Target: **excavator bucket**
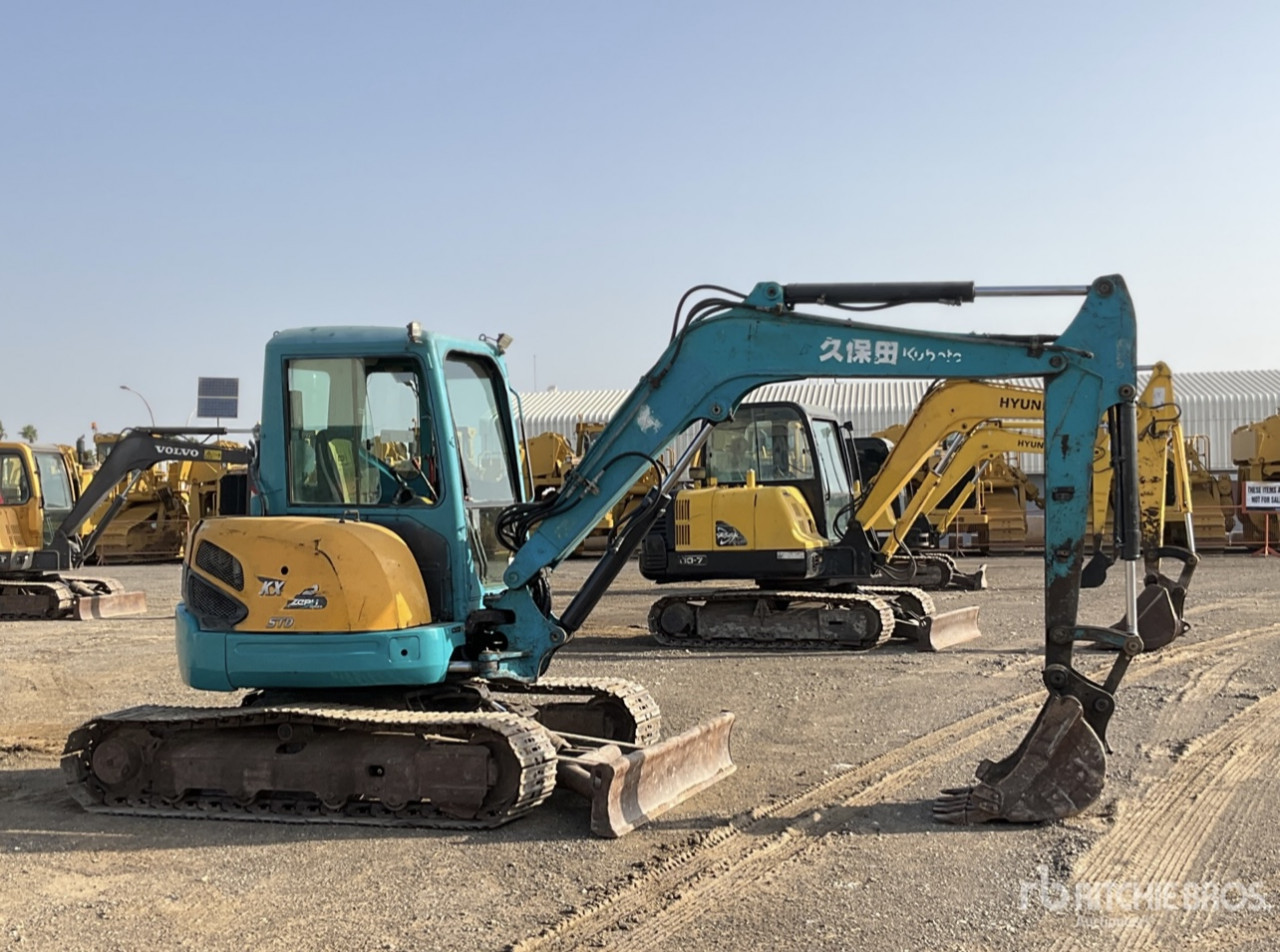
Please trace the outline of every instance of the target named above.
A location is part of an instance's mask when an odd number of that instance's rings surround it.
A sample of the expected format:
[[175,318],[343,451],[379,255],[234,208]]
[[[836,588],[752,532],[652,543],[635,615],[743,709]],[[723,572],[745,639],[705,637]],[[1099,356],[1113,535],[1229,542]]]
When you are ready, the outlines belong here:
[[1101,546],[1095,543],[1095,549],[1093,554],[1082,570],[1080,584],[1082,588],[1097,588],[1102,586],[1105,582],[1108,570],[1114,563],[1114,559],[1101,550]]
[[933,615],[929,620],[929,624],[921,627],[920,636],[916,641],[916,649],[921,652],[936,652],[978,638],[981,634],[978,624],[978,606],[971,606]]
[[726,712],[681,734],[648,747],[635,748],[625,753],[617,744],[608,744],[582,752],[562,753],[558,762],[557,780],[591,801],[590,831],[598,836],[614,838],[624,835],[733,773],[736,768],[731,759],[729,745],[734,714]]
[[[1183,618],[1187,591],[1200,558],[1189,551],[1176,547],[1162,547],[1155,552],[1154,564],[1158,566],[1160,558],[1175,558],[1183,563],[1176,581],[1158,570],[1147,572],[1144,589],[1137,596],[1137,631],[1143,642],[1143,652],[1150,652],[1162,648],[1187,631],[1191,626]],[[1122,631],[1128,630],[1127,615],[1112,627]]]
[[[1137,596],[1137,631],[1142,640],[1144,653],[1154,651],[1167,645],[1186,631],[1190,626],[1181,617],[1174,605],[1168,589],[1160,584],[1153,583],[1147,585]],[[1114,628],[1121,631],[1128,631],[1127,614]]]
[[971,825],[997,820],[1016,822],[1035,822],[1072,816],[1098,799],[1105,781],[1105,751],[1103,743],[1085,719],[1082,703],[1072,695],[1049,696],[1027,736],[1012,755],[997,763],[983,760],[976,772],[979,783],[970,787],[947,789],[932,805],[935,820],[956,825]]
[[972,572],[965,572],[957,568],[953,570],[950,587],[961,590],[972,591],[986,590],[988,586],[986,576],[987,566],[985,562]]

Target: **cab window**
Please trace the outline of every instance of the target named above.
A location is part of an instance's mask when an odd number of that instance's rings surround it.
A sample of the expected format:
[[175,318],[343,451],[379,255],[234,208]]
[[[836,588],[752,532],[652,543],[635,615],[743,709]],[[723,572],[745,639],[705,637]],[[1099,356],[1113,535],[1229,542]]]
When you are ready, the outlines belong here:
[[804,421],[793,407],[757,408],[747,405],[740,408],[733,420],[717,424],[712,431],[706,453],[706,474],[721,484],[742,484],[745,480],[747,470],[754,470],[759,483],[796,482],[814,478],[814,467]]
[[445,359],[445,381],[457,446],[469,539],[473,558],[485,585],[499,586],[510,554],[498,538],[496,527],[501,512],[519,498],[516,454],[505,397],[505,383],[494,362],[474,355],[451,353]]
[[61,454],[53,452],[36,452],[34,456],[39,478],[44,507],[48,510],[70,511],[74,502],[69,474]]
[[0,452],[0,505],[15,506],[24,504],[30,500],[31,496],[30,482],[21,456],[12,452]]
[[289,495],[291,503],[325,505],[430,505],[438,501],[436,458],[417,362],[409,358],[332,358],[292,360],[288,365],[287,389]]

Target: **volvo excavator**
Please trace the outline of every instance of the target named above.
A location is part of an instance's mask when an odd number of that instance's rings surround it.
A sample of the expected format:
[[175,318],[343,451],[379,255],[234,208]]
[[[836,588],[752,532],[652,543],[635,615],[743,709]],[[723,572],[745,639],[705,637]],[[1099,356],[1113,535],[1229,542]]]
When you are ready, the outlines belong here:
[[104,509],[102,505],[120,484],[130,487],[157,463],[168,461],[246,462],[249,454],[245,447],[212,447],[186,438],[193,435],[222,435],[223,428],[135,428],[123,434],[82,490],[73,457],[56,447],[28,447],[10,444],[0,448],[0,619],[105,618],[136,614],[146,611],[145,592],[127,592],[117,580],[80,573],[125,500],[127,490],[118,491]]
[[[502,358],[509,336],[466,341],[422,331],[358,327],[285,330],[269,340],[249,515],[206,519],[194,528],[175,622],[180,674],[191,687],[220,693],[249,689],[240,706],[140,707],[95,717],[69,735],[62,764],[74,797],[88,809],[115,813],[474,828],[503,824],[537,807],[558,781],[592,797],[593,831],[618,836],[733,769],[728,750],[730,714],[657,744],[658,709],[643,687],[612,679],[564,680],[547,675],[553,656],[573,637],[663,510],[692,453],[759,385],[814,376],[1044,376],[1048,483],[1045,612],[1047,701],[1023,743],[1006,760],[981,765],[976,783],[944,792],[934,808],[940,822],[1031,821],[1073,814],[1098,799],[1105,776],[1104,735],[1124,668],[1142,646],[1137,632],[1083,627],[1076,621],[1092,444],[1100,414],[1109,413],[1119,448],[1133,442],[1136,328],[1131,299],[1119,275],[1084,286],[1009,288],[958,282],[914,284],[758,284],[747,296],[708,286],[687,313],[678,305],[671,342],[553,497],[524,501],[513,407]],[[1080,295],[1080,310],[1062,334],[1016,336],[928,332],[858,322],[850,310],[1026,295]],[[677,436],[697,424],[699,435],[627,522],[564,610],[553,611],[548,577]],[[387,465],[369,450],[383,415],[400,426],[414,419],[414,452],[402,465]],[[1122,559],[1137,560],[1136,472],[1124,455],[1120,474]],[[1099,638],[1121,648],[1104,683],[1094,683],[1073,667],[1073,646]],[[870,595],[851,615],[878,618],[882,607]],[[834,314],[799,311],[805,305],[841,308]],[[1129,573],[1127,601],[1136,601],[1136,573]]]

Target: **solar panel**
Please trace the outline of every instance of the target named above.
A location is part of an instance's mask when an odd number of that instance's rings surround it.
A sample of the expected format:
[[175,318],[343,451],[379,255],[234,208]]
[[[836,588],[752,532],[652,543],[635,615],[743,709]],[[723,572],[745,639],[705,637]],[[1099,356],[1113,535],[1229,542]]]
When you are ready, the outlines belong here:
[[212,378],[200,377],[198,380],[197,417],[207,419],[233,419],[238,417],[239,378]]

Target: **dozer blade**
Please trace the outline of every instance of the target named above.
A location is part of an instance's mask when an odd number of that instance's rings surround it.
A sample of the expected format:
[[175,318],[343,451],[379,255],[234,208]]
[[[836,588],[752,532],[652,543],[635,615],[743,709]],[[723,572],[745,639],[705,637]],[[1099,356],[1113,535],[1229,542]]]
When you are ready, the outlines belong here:
[[76,598],[72,611],[72,617],[78,620],[101,619],[140,614],[147,611],[146,592],[137,592],[119,592],[97,595],[81,595]]
[[623,753],[620,747],[611,744],[596,748],[578,756],[562,757],[558,762],[557,780],[591,801],[591,832],[602,837],[619,837],[651,820],[734,772],[729,746],[734,714],[725,712],[707,722],[655,745]]
[[916,650],[923,652],[936,652],[952,646],[976,639],[982,635],[977,622],[979,606],[971,606],[931,616],[928,625],[921,627],[921,637],[916,640]]
[[1034,822],[1073,816],[1097,800],[1105,782],[1105,752],[1103,743],[1085,719],[1081,702],[1071,695],[1049,696],[1027,736],[1012,755],[997,763],[984,760],[977,769],[978,785],[944,790],[933,806],[933,815],[936,821],[958,825],[972,825],[991,821]]

